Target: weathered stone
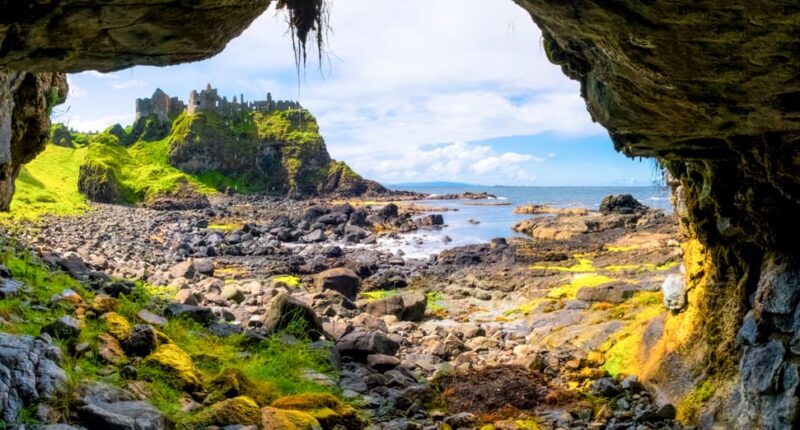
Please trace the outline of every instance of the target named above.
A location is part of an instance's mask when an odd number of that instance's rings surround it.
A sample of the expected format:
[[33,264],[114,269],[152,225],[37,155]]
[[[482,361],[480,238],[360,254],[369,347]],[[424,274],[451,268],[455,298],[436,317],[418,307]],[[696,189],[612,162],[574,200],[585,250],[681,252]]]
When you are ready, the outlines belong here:
[[365,310],[371,315],[376,316],[395,315],[399,320],[408,321],[421,321],[424,317],[427,304],[427,297],[421,293],[413,292],[415,293],[404,293],[373,301],[368,303]]
[[394,356],[383,354],[371,354],[367,356],[367,363],[374,369],[380,372],[390,370],[396,367],[400,364],[400,359]]
[[188,318],[196,322],[204,325],[208,325],[218,320],[217,319],[212,310],[208,308],[196,306],[179,304],[180,303],[173,303],[168,305],[164,312],[165,316],[169,318]]
[[136,400],[132,393],[111,386],[96,382],[80,385],[77,390],[78,411],[81,421],[87,425],[90,429],[97,428],[112,430],[128,430],[132,429],[147,430],[163,430],[172,428],[172,424],[161,412],[148,402]]
[[239,289],[236,285],[227,285],[223,287],[220,295],[223,299],[239,303],[244,302],[245,298],[244,294]]
[[43,327],[41,331],[50,335],[55,338],[70,341],[74,341],[79,337],[83,327],[81,321],[69,316],[62,316],[53,322]]
[[129,356],[136,357],[145,357],[157,348],[157,338],[155,330],[151,326],[143,324],[136,324],[122,343],[122,347]]
[[0,279],[0,299],[12,298],[20,295],[24,290],[24,284],[15,280],[11,279],[7,279],[3,278],[5,279]]
[[127,358],[118,340],[109,334],[107,333],[102,333],[98,335],[98,354],[103,361],[109,364],[120,365],[127,363]]
[[91,271],[82,258],[77,253],[71,252],[67,252],[59,259],[59,265],[72,277],[79,280],[87,280],[91,273]]
[[168,322],[165,318],[155,314],[145,309],[141,309],[137,314],[137,317],[143,321],[149,324],[153,325],[162,326]]
[[323,430],[318,421],[312,416],[304,412],[292,410],[283,410],[271,407],[266,407],[262,409],[262,425],[264,429],[281,430]]
[[773,340],[761,346],[751,347],[745,347],[740,366],[741,377],[744,388],[751,396],[766,393],[774,392],[779,382],[780,371],[782,367],[785,353],[785,348],[781,342]]
[[262,329],[268,334],[273,334],[285,329],[294,322],[298,321],[302,321],[306,328],[308,336],[313,340],[319,339],[323,334],[323,329],[321,321],[314,311],[307,305],[292,297],[285,293],[280,293],[271,300],[268,309],[264,315]]
[[357,274],[350,269],[342,268],[336,268],[322,272],[316,276],[316,286],[321,290],[332,290],[341,294],[351,300],[355,300],[360,289],[361,281]]
[[639,288],[636,286],[624,283],[612,283],[612,284],[580,288],[576,294],[576,299],[592,302],[623,303],[635,295]]
[[683,276],[679,275],[668,275],[661,287],[663,294],[665,308],[675,311],[680,311],[686,307],[686,295],[685,280]]
[[357,329],[354,331],[345,335],[338,340],[336,344],[337,349],[343,357],[347,357],[361,361],[366,361],[367,356],[371,354],[377,354],[396,355],[400,345],[385,334],[379,331],[372,331],[361,329]]
[[181,262],[175,265],[169,269],[169,275],[174,278],[181,278],[190,279],[194,278],[196,271],[193,261],[189,260]]
[[67,383],[67,375],[59,366],[62,358],[60,349],[45,339],[26,336],[17,336],[0,332],[0,421],[11,423],[17,422],[18,417],[23,408],[42,402],[52,401],[60,391]]

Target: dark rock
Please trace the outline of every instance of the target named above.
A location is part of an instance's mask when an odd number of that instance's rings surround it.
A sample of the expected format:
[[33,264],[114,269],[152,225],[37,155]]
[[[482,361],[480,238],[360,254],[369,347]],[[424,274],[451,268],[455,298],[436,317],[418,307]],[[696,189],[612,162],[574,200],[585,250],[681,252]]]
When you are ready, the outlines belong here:
[[660,419],[669,420],[675,419],[677,412],[675,408],[672,404],[665,404],[656,411],[655,416]]
[[341,337],[335,345],[341,356],[364,362],[369,354],[378,354],[395,355],[399,349],[400,345],[381,331],[373,331],[362,329],[357,329],[352,332]]
[[91,271],[81,257],[77,254],[73,252],[68,252],[63,255],[57,263],[72,277],[79,280],[86,280],[89,278]]
[[444,224],[444,220],[442,214],[428,214],[416,220],[416,224],[423,226],[440,226]]
[[379,210],[377,214],[380,218],[386,219],[397,218],[399,213],[398,206],[393,203],[388,203]]
[[62,316],[55,321],[47,325],[42,328],[42,333],[46,333],[58,339],[69,341],[74,341],[79,337],[82,330],[82,325],[80,321],[70,316]]
[[350,269],[342,268],[335,268],[319,273],[316,277],[316,286],[321,290],[332,290],[341,294],[351,300],[355,300],[360,289],[361,281],[357,274]]
[[169,275],[173,278],[184,278],[190,280],[194,278],[196,271],[193,261],[188,260],[183,262],[182,262],[175,265],[169,269]]
[[61,389],[66,387],[68,379],[66,374],[59,366],[62,358],[60,349],[52,344],[45,338],[33,338],[29,336],[17,336],[0,332],[0,390],[0,422],[15,423],[24,407],[54,400]]
[[427,297],[421,293],[415,292],[413,293],[405,293],[373,301],[367,304],[365,311],[371,315],[375,316],[394,315],[399,319],[405,321],[421,321],[424,317],[427,304]]
[[164,311],[165,316],[169,318],[188,318],[196,322],[207,326],[208,325],[216,321],[217,319],[212,310],[208,308],[190,305],[186,305],[177,303],[170,303]]
[[620,392],[619,389],[613,378],[606,377],[605,378],[601,378],[594,381],[591,386],[590,391],[601,397],[605,397],[609,398],[617,396]]
[[783,363],[785,352],[785,348],[781,342],[773,340],[761,346],[753,347],[745,347],[741,360],[740,369],[743,384],[746,390],[753,395],[760,393],[766,393],[774,391],[778,383],[779,373]]
[[208,276],[214,276],[214,266],[212,261],[208,259],[198,259],[193,262],[196,272]]
[[368,279],[368,284],[369,290],[393,290],[407,287],[407,283],[405,275],[397,269],[381,269]]
[[599,211],[604,214],[620,214],[624,215],[631,214],[640,214],[647,212],[648,208],[635,199],[631,194],[622,194],[618,195],[611,195],[604,197],[600,204]]
[[752,346],[754,346],[762,340],[763,340],[763,336],[754,318],[753,311],[749,311],[745,316],[741,327],[737,335],[737,341],[742,344]]
[[215,322],[210,324],[207,328],[208,332],[216,336],[223,338],[240,334],[244,331],[241,325],[222,322]]
[[367,361],[368,365],[377,371],[382,372],[392,369],[396,367],[400,364],[400,360],[396,357],[390,355],[380,354],[372,354],[367,356]]
[[90,428],[113,430],[162,430],[172,428],[172,424],[161,412],[148,402],[135,400],[134,394],[104,384],[95,382],[86,384],[78,388],[78,413],[82,421]]
[[313,340],[319,339],[323,334],[323,328],[320,319],[310,307],[285,293],[280,293],[272,299],[262,321],[263,323],[262,327],[264,332],[268,335],[279,332],[287,328],[291,324],[299,320],[303,322],[307,331],[308,336]]
[[133,328],[130,334],[122,343],[122,347],[127,355],[133,357],[145,357],[157,348],[156,332],[151,326],[143,324],[136,324]]
[[604,285],[593,287],[585,287],[578,290],[575,297],[580,300],[592,302],[623,303],[634,296],[639,289],[637,286],[624,283],[615,283],[608,285]]
[[0,299],[12,298],[20,295],[24,290],[24,284],[15,280],[11,279],[4,278],[0,278]]

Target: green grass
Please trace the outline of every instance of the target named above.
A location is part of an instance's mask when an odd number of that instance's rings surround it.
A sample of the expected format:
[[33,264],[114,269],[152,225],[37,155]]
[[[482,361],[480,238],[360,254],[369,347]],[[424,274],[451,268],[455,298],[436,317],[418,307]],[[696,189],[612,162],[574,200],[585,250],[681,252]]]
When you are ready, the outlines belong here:
[[80,165],[84,162],[87,152],[87,148],[66,148],[48,144],[44,151],[30,163],[23,167],[16,181],[16,192],[11,205],[11,214],[14,218],[31,219],[46,215],[71,215],[83,213],[88,209],[84,196],[79,193],[77,186]]
[[[256,343],[244,335],[221,338],[209,334],[206,329],[190,320],[174,319],[158,330],[191,356],[205,385],[225,369],[238,368],[247,378],[263,387],[272,387],[278,396],[312,392],[332,392],[330,388],[304,378],[303,372],[309,369],[326,374],[334,374],[327,358],[330,351],[310,349],[305,326],[299,320],[291,324],[283,333],[277,334],[267,340]],[[16,334],[38,335],[42,327],[60,316],[73,313],[69,304],[52,307],[31,305],[48,303],[52,295],[71,289],[79,293],[88,304],[93,298],[91,292],[78,282],[64,274],[51,272],[27,254],[14,252],[5,247],[0,254],[0,262],[11,270],[15,278],[29,286],[31,292],[20,297],[0,300],[0,317],[13,323],[0,325],[0,330]],[[181,412],[180,400],[183,396],[180,385],[172,376],[153,366],[138,364],[137,369],[140,379],[148,381],[151,393],[149,400],[176,423],[177,428],[196,428],[202,424],[202,414]],[[121,387],[126,383],[116,372],[103,377],[106,366],[94,358],[72,356],[67,345],[61,344],[65,358],[64,369],[68,372],[69,384],[66,394],[51,406],[67,414],[72,406],[68,398],[80,382],[99,380]],[[116,311],[132,322],[137,322],[136,315],[140,310],[156,308],[175,291],[139,284],[129,296],[121,296]],[[86,317],[79,341],[88,343],[96,349],[98,335],[108,331],[102,319]],[[285,335],[294,336],[298,341],[287,342]]]

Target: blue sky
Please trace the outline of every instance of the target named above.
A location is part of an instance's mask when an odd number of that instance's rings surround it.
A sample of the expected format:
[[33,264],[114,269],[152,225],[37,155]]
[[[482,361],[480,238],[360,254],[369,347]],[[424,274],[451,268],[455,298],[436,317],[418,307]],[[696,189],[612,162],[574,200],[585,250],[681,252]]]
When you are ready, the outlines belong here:
[[134,98],[149,97],[157,87],[186,101],[189,91],[211,83],[227,96],[243,94],[248,100],[263,99],[269,90],[276,99],[299,99],[318,119],[332,157],[348,162],[361,175],[384,182],[453,181],[492,185],[651,185],[655,176],[651,162],[630,160],[615,152],[605,130],[592,122],[579,93],[579,86],[546,60],[539,31],[525,12],[509,0],[460,0],[456,9],[452,0],[351,0],[332,3],[330,36],[322,67],[318,67],[315,53],[309,54],[309,65],[298,83],[293,54],[283,15],[270,10],[216,57],[201,62],[161,68],[138,67],[111,74],[88,72],[69,76],[71,90],[66,104],[57,111],[57,120],[82,131],[101,130],[114,123],[130,124],[134,116]]

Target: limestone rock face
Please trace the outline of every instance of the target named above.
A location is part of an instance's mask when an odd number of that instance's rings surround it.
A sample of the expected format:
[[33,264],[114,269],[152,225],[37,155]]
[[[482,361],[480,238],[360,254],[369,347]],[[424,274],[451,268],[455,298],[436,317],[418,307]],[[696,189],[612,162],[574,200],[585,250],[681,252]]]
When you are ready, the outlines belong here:
[[74,72],[88,70],[111,71],[139,64],[160,66],[205,59],[221,51],[231,39],[237,36],[270,5],[271,0],[228,0],[224,1],[204,0],[190,2],[171,0],[160,0],[145,2],[114,0],[100,3],[71,0],[57,0],[37,3],[5,1],[1,3],[2,13],[0,20],[0,67],[31,71],[57,71]]

